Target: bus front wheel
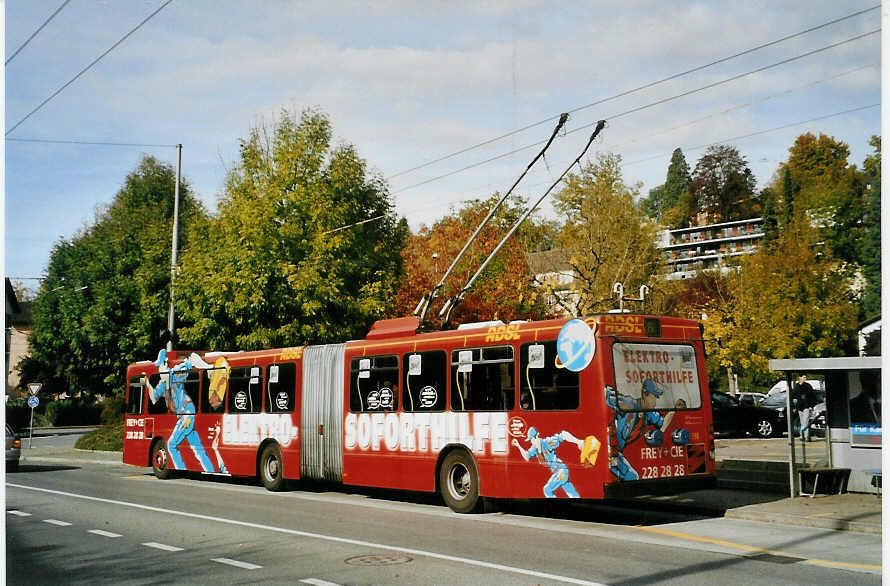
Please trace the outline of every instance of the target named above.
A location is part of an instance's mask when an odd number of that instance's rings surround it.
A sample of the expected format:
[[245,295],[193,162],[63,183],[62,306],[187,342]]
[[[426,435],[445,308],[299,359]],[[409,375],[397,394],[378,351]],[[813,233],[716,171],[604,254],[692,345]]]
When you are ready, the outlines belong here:
[[440,470],[440,492],[445,503],[454,511],[458,513],[469,513],[475,511],[480,504],[478,475],[475,464],[471,456],[462,450],[456,450],[448,454],[443,461]]
[[276,443],[269,443],[263,450],[260,460],[260,476],[263,486],[270,491],[279,491],[283,489],[284,484],[282,458],[280,449]]
[[158,439],[152,444],[151,455],[151,461],[154,474],[158,479],[165,480],[171,477],[171,472],[168,463],[168,456],[166,448],[166,442],[162,439]]

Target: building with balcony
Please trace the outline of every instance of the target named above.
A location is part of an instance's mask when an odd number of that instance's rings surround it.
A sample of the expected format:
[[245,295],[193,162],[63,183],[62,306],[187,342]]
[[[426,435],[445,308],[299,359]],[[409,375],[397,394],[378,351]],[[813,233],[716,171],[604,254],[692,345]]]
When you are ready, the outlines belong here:
[[763,237],[762,217],[664,231],[660,234],[658,245],[663,253],[664,263],[669,268],[665,278],[671,280],[693,278],[699,271],[718,270],[725,272],[732,270],[732,263],[728,262],[731,258],[752,253],[757,249]]

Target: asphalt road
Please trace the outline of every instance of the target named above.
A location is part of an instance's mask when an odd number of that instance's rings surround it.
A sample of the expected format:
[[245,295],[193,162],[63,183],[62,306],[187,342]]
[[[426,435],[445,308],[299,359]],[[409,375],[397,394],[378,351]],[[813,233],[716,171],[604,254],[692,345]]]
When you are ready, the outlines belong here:
[[659,583],[708,584],[879,584],[880,536],[768,525],[748,521],[684,517],[675,512],[639,511],[587,505],[546,508],[543,503],[516,503],[497,512],[470,516],[453,514],[433,496],[385,494],[334,487],[305,486],[285,493],[270,493],[249,481],[201,477],[156,481],[147,470],[118,465],[23,464],[21,472],[6,476],[6,535],[7,583],[12,584],[300,583],[317,584],[644,584]]

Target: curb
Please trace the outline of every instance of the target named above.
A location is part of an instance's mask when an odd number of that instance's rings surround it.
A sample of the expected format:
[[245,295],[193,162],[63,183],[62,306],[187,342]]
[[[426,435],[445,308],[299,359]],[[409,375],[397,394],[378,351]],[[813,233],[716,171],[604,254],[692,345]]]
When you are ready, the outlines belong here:
[[824,529],[839,531],[847,531],[879,535],[883,534],[881,524],[868,523],[832,518],[825,518],[803,517],[781,513],[771,512],[767,514],[744,510],[744,508],[726,510],[726,518],[777,524]]

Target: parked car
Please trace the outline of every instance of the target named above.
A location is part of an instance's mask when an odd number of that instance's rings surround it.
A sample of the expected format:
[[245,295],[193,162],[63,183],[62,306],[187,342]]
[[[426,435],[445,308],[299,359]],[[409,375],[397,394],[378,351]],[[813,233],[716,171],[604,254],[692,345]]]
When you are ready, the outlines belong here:
[[14,430],[8,423],[6,426],[6,472],[13,472],[17,470],[19,465],[21,442]]
[[751,392],[739,392],[734,395],[738,398],[739,402],[743,405],[758,405],[768,396],[763,393]]
[[737,434],[745,434],[750,433],[756,437],[765,438],[779,436],[786,427],[784,411],[766,407],[740,402],[738,398],[726,393],[718,391],[712,391],[711,396],[714,427],[716,433]]
[[[825,437],[826,423],[825,410],[826,412],[825,391],[820,390],[816,390],[816,396],[820,402],[812,409],[817,415],[815,420],[811,425],[811,437]],[[760,406],[780,411],[784,416],[786,409],[787,391],[781,390],[768,395]],[[799,418],[795,416],[792,422],[792,426],[795,437],[800,437],[800,425]]]

